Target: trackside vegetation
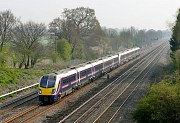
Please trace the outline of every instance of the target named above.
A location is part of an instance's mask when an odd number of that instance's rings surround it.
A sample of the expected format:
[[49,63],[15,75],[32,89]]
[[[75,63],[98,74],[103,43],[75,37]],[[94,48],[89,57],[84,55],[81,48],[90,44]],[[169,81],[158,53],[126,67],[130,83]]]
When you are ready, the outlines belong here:
[[166,75],[166,78],[160,82],[151,86],[147,95],[139,101],[133,115],[134,120],[138,123],[179,123],[180,121],[180,9],[179,9],[176,22],[172,30],[173,33],[171,38],[170,41],[171,54],[171,58],[173,62],[173,73],[169,73],[169,75]]
[[13,69],[8,69],[1,67],[0,68],[0,76],[1,80],[0,78],[0,84],[11,83],[16,83],[18,79],[18,77],[19,77],[24,73],[20,70],[16,69],[17,70]]
[[140,100],[134,113],[134,119],[139,123],[179,123],[180,121],[180,77],[176,76],[174,77],[176,78],[169,78],[168,80],[164,80],[157,84],[152,85],[152,86],[150,89],[150,91],[147,96]]
[[41,68],[35,69],[14,69],[2,67],[0,67],[0,86],[8,84],[14,84],[12,83],[16,84],[21,81],[25,81],[24,82],[40,76],[43,75],[43,74],[54,70],[53,68],[48,68],[48,67],[45,69],[39,69]]

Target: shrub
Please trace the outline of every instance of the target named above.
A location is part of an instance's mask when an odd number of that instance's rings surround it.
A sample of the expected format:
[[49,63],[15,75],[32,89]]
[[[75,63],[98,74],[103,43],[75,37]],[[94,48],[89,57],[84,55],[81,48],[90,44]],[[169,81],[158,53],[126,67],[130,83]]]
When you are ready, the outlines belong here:
[[7,83],[5,84],[12,83],[16,83],[18,79],[23,73],[22,74],[21,70],[13,69],[11,69],[0,67],[0,84],[3,83]]
[[134,113],[133,116],[135,120],[139,123],[176,123],[180,122],[180,88],[179,83],[177,84],[176,85],[165,82],[161,82],[152,86],[149,93],[145,98],[141,99],[137,106],[137,108]]

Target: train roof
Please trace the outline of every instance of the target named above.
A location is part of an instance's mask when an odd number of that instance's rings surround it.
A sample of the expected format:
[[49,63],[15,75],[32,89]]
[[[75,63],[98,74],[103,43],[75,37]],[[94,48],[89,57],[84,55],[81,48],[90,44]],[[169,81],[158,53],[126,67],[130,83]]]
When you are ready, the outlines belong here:
[[56,74],[54,73],[50,73],[43,75],[42,78],[47,79],[55,79],[56,78]]
[[104,63],[103,62],[103,60],[101,59],[96,59],[98,60],[94,60],[91,64],[94,66],[98,64]]
[[124,55],[137,50],[141,48],[137,47],[135,48],[129,49],[123,52],[118,53],[121,55]]
[[114,58],[110,56],[106,57],[104,57],[103,60],[105,62]]
[[66,75],[64,74],[68,75],[74,73],[76,73],[77,72],[75,68],[76,67],[72,67],[70,68],[62,69],[62,70],[55,72],[54,73],[54,74],[59,75]]
[[77,71],[81,71],[86,69],[92,67],[92,64],[90,63],[86,63],[84,64],[78,65],[76,68]]
[[119,57],[118,56],[118,54],[114,55],[110,56],[113,58]]

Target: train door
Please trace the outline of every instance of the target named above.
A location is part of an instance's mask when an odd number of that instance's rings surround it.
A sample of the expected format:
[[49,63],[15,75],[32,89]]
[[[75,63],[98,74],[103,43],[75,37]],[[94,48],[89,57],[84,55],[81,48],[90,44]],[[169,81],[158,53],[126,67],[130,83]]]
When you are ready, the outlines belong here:
[[90,64],[91,66],[91,77],[93,80],[94,76],[94,68],[92,64]]
[[102,74],[104,74],[105,63],[104,60],[101,61],[103,61],[102,65],[103,63]]
[[77,71],[77,80],[78,78],[77,86],[81,85],[80,84],[80,71]]
[[119,56],[119,62],[118,62],[120,66],[121,62],[121,55],[119,53],[118,58]]

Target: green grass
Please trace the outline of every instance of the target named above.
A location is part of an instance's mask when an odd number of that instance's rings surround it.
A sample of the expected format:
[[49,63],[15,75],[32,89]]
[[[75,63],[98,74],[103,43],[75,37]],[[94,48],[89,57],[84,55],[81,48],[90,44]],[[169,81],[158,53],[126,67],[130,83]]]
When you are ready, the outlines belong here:
[[17,83],[18,79],[23,73],[21,70],[16,69],[12,69],[2,68],[1,66],[0,71],[0,84],[16,83]]
[[4,86],[4,87],[8,84],[16,84],[20,81],[24,81],[33,79],[41,76],[46,73],[48,73],[54,71],[54,69],[50,67],[39,68],[27,69],[12,69],[1,67],[0,68],[0,85]]

